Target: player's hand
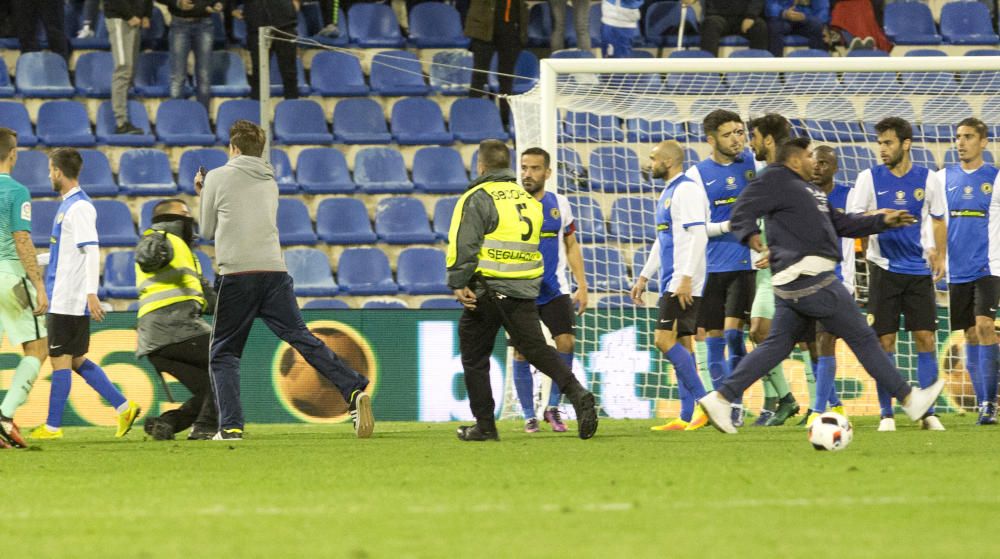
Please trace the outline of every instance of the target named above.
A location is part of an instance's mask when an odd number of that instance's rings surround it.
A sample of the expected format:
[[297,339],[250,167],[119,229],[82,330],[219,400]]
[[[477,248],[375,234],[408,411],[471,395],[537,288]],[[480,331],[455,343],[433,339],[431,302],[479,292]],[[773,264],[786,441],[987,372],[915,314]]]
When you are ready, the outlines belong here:
[[750,18],[743,18],[741,25],[741,34],[746,34],[754,24],[754,19]]
[[200,195],[202,190],[204,186],[205,174],[200,170],[196,174],[194,178],[194,188],[196,195]]
[[87,305],[91,316],[95,321],[100,322],[105,318],[105,312],[96,294],[87,294]]
[[769,250],[765,249],[763,253],[760,254],[760,258],[754,262],[754,267],[761,270],[769,268]]
[[48,309],[49,303],[44,286],[36,286],[36,302],[35,307],[33,310],[33,315],[38,316],[44,315]]
[[190,10],[194,8],[194,0],[178,0],[177,7],[181,10]]
[[638,306],[643,306],[643,301],[642,297],[647,288],[648,279],[640,275],[633,286],[630,291],[630,295],[634,303]]
[[149,29],[151,26],[151,22],[150,18],[142,18],[141,21],[141,25],[142,29]]
[[475,310],[476,308],[477,298],[474,292],[467,287],[464,288],[453,290],[453,292],[457,300],[468,310]]
[[891,228],[903,227],[915,224],[918,220],[906,210],[886,210],[883,212],[885,224]]
[[672,295],[677,298],[682,310],[684,310],[693,305],[693,301],[691,280],[690,276],[683,276],[678,286]]
[[759,233],[749,236],[747,243],[750,249],[754,251],[762,254],[767,252],[767,248],[765,244],[761,241],[761,237]]
[[946,271],[946,267],[944,255],[938,252],[936,248],[929,251],[929,261],[933,276],[933,280],[935,283],[941,280],[945,275]]

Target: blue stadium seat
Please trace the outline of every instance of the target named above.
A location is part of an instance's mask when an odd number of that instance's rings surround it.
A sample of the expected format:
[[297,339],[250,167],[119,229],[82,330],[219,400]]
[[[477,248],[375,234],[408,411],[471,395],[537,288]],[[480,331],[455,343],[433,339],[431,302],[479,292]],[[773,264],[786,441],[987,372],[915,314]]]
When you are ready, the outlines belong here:
[[362,309],[367,310],[401,310],[409,308],[404,301],[396,300],[368,300],[363,304]]
[[463,96],[468,95],[471,82],[473,58],[470,52],[462,50],[449,50],[437,52],[433,55],[429,75],[430,88],[437,94],[449,96]]
[[216,137],[211,130],[206,109],[198,101],[179,99],[168,99],[159,104],[156,117],[156,133],[161,142],[169,146],[208,146],[216,144]]
[[319,203],[316,216],[316,228],[319,239],[329,244],[371,244],[377,242],[377,236],[372,229],[367,210],[362,201],[352,198],[341,197],[326,199]]
[[177,182],[181,192],[187,194],[195,195],[194,186],[194,178],[198,171],[199,167],[205,167],[207,172],[227,164],[229,156],[226,152],[217,148],[201,148],[186,150],[182,153],[179,161]]
[[112,74],[114,67],[111,52],[98,51],[83,54],[77,61],[75,71],[76,92],[78,96],[94,98],[110,98]]
[[[651,251],[652,245],[645,245],[637,247],[633,254],[632,263],[633,276],[637,278],[645,265]],[[647,291],[652,292],[658,292],[660,287],[659,282],[660,274],[658,269],[653,276],[647,283]]]
[[349,309],[350,307],[346,302],[336,299],[316,299],[306,302],[302,307],[303,310],[334,310]]
[[370,78],[371,91],[384,96],[420,96],[428,94],[429,88],[425,81],[420,63],[415,54],[409,52],[397,50],[393,51],[383,51],[374,56],[371,63]]
[[[775,73],[757,72],[730,72],[724,76],[731,94],[760,94],[777,89],[780,85],[778,80],[779,75]],[[732,52],[728,58],[772,58],[773,56],[769,51],[758,49],[745,49]]]
[[[513,90],[514,95],[524,93],[531,89],[536,84],[540,74],[540,68],[538,58],[530,51],[526,49],[521,51],[515,64],[514,74],[518,77],[514,78]],[[490,73],[487,81],[489,90],[496,92],[499,91],[499,83],[496,72],[498,71],[498,58],[495,53],[491,60]]]
[[399,286],[402,292],[409,295],[422,295],[449,294],[453,291],[448,287],[444,252],[440,250],[431,248],[406,248],[399,254],[397,265],[397,277]]
[[941,34],[946,42],[951,44],[974,45],[995,45],[1000,43],[1000,39],[994,30],[991,20],[989,8],[981,2],[951,2],[941,6],[940,19]]
[[16,91],[10,79],[9,71],[5,62],[0,58],[0,98],[14,97]]
[[466,98],[457,100],[450,106],[449,127],[456,140],[468,144],[478,143],[487,139],[496,139],[505,141],[509,138],[503,127],[498,109],[495,103],[489,100],[481,98]]
[[123,299],[137,299],[138,291],[136,287],[135,264],[135,255],[133,251],[110,252],[105,259],[103,274],[103,281],[100,296]]
[[126,194],[151,196],[172,195],[176,194],[178,188],[173,178],[167,153],[162,150],[141,148],[124,151],[119,162],[119,184]]
[[628,193],[649,191],[650,187],[642,178],[639,160],[634,151],[629,148],[618,146],[605,146],[594,149],[591,153],[589,160],[589,183],[592,190],[610,193]]
[[[667,75],[665,86],[666,90],[683,95],[717,95],[723,93],[726,87],[718,73],[674,73]],[[673,51],[667,58],[698,59],[714,59],[713,54],[700,50]]]
[[212,52],[210,72],[211,84],[210,88],[212,97],[243,97],[250,94],[250,86],[247,79],[247,73],[242,58],[235,52],[219,50]]
[[654,114],[662,118],[655,120],[650,120],[643,118],[630,118],[625,121],[626,133],[629,142],[653,143],[673,139],[680,141],[684,141],[686,137],[686,130],[677,105],[673,101],[665,99],[644,100],[640,104],[644,113]]
[[[843,83],[846,91],[853,94],[865,95],[877,90],[880,94],[895,94],[900,88],[896,72],[844,72],[843,77]],[[890,56],[886,52],[879,50],[856,50],[849,53],[848,57],[873,57],[884,58]]]
[[284,251],[285,262],[289,274],[293,277],[295,295],[302,297],[332,297],[338,293],[339,288],[333,277],[329,261],[326,254],[318,249],[305,248],[303,249],[293,249]]
[[225,145],[229,145],[229,131],[233,124],[238,120],[248,120],[260,125],[260,106],[258,101],[249,99],[232,99],[225,101],[219,105],[216,117],[216,137],[219,144]]
[[37,247],[48,247],[50,244],[50,240],[55,218],[59,207],[62,201],[42,201],[32,201],[32,216],[31,221],[32,227],[31,236],[33,244]]
[[279,232],[279,242],[283,245],[312,245],[317,243],[317,239],[308,210],[303,202],[296,198],[280,198],[277,214],[277,224]]
[[291,100],[285,99],[276,106],[274,117],[274,138],[277,143],[288,144],[329,144],[333,143],[333,137],[328,130],[323,110],[317,102],[306,99],[299,99]]
[[97,229],[100,246],[135,246],[138,239],[130,210],[125,203],[117,200],[93,200],[97,215]]
[[567,111],[564,116],[565,130],[563,138],[567,141],[592,142],[621,142],[625,137],[617,117],[610,115],[599,115],[588,112]]
[[[679,2],[656,2],[649,5],[645,13],[644,28],[644,35],[647,42],[654,46],[663,47],[676,47],[678,31],[680,27],[680,19],[681,11]],[[685,23],[685,32],[681,43],[685,46],[697,46],[700,40],[698,33],[699,24],[694,10],[689,9],[686,14]],[[591,44],[599,44],[595,42]]]
[[807,129],[809,135],[813,140],[824,142],[865,142],[867,138],[861,127],[860,120],[852,103],[849,99],[842,97],[817,97],[810,100],[807,104],[805,114],[811,116],[803,121],[803,127]]
[[433,298],[423,301],[420,306],[420,309],[437,310],[464,309],[463,305],[453,298]]
[[346,293],[353,295],[395,295],[398,291],[398,286],[393,280],[388,258],[382,250],[377,248],[348,248],[340,256],[337,270],[339,283]]
[[[142,97],[155,98],[170,97],[170,71],[169,54],[165,52],[154,52],[141,52],[136,63],[133,88],[137,95]],[[185,81],[184,95],[188,96],[192,91],[189,80]]]
[[[837,93],[841,86],[836,73],[830,72],[790,72],[784,74],[786,88],[795,93],[810,95],[817,91]],[[829,57],[829,52],[812,49],[792,51],[788,56],[789,58],[806,57]]]
[[870,98],[865,102],[862,115],[862,127],[869,140],[875,141],[877,136],[874,126],[879,121],[888,117],[897,117],[905,119],[912,124],[917,122],[916,113],[911,102],[907,98],[886,96],[878,96]]
[[344,97],[359,96],[367,96],[369,92],[358,57],[344,52],[326,51],[321,51],[312,59],[310,77],[313,91],[322,96]]
[[344,194],[351,193],[356,190],[356,186],[350,176],[346,160],[341,152],[333,148],[311,148],[301,151],[298,157],[296,168],[296,180],[303,192],[307,194]]
[[798,114],[799,110],[798,106],[795,101],[788,97],[774,96],[763,96],[751,100],[749,107],[749,115],[759,115],[771,112],[775,112],[781,114]]
[[587,171],[583,164],[579,154],[575,149],[564,146],[559,146],[557,151],[558,157],[556,170],[558,179],[559,188],[565,191],[574,191],[585,189],[587,185]]
[[789,52],[785,57],[790,58],[827,58],[831,57],[830,51],[806,48]]
[[37,135],[40,141],[47,146],[62,146],[87,147],[95,145],[96,141],[91,129],[86,109],[82,103],[68,100],[59,100],[44,102],[39,108],[36,124]]
[[149,229],[152,223],[152,215],[155,206],[165,198],[154,198],[144,202],[140,208],[138,231],[140,236],[148,229]]
[[299,190],[291,163],[287,153],[277,148],[272,148],[270,154],[270,163],[274,169],[276,178],[279,188],[279,193],[283,195],[288,194],[296,194]]
[[902,45],[933,45],[942,43],[942,37],[937,32],[932,13],[927,5],[919,2],[895,2],[885,6],[884,19],[884,30],[886,34],[894,43]]
[[919,133],[915,132],[921,142],[939,142],[946,143],[954,141],[956,130],[956,124],[954,115],[971,115],[975,114],[970,104],[958,96],[943,95],[930,98],[924,105],[922,109],[923,118],[920,127]]
[[28,112],[23,103],[16,101],[0,101],[0,126],[12,129],[18,134],[18,147],[33,147],[38,143],[38,139],[35,135]]
[[45,51],[23,53],[18,57],[16,67],[16,81],[17,93],[25,97],[52,98],[73,97],[75,89],[70,82],[66,61],[60,56],[54,53]]
[[98,143],[114,146],[139,147],[150,147],[156,143],[156,137],[152,134],[149,119],[145,107],[141,102],[134,100],[129,100],[127,105],[129,122],[141,130],[143,134],[116,134],[116,123],[111,101],[103,101],[98,109],[96,123],[96,138]]
[[623,242],[647,242],[656,236],[655,219],[656,201],[649,197],[619,197],[612,203],[609,224],[609,240]]
[[[284,88],[282,79],[278,65],[276,55],[272,53],[269,69],[269,76],[270,92],[273,97],[280,97],[284,96]],[[305,77],[305,73],[301,58],[296,56],[296,77],[297,89],[300,96],[304,97],[310,95],[311,88]]]
[[434,101],[419,97],[401,99],[393,105],[390,122],[392,133],[397,143],[401,145],[423,145],[427,144],[448,145],[454,143],[454,137],[445,127],[443,115],[438,104]]
[[[550,8],[546,2],[540,2],[530,7],[528,18],[527,41],[526,47],[549,47],[551,43],[552,25],[552,17]],[[568,25],[565,27],[572,27],[572,25]],[[568,21],[572,22],[574,20],[570,19]]]
[[913,145],[910,150],[910,158],[913,164],[929,168],[932,172],[938,170],[939,167],[933,152],[926,148],[921,146]]
[[426,147],[419,150],[414,157],[412,170],[414,187],[419,191],[430,193],[462,193],[468,188],[469,180],[461,156],[456,150],[446,147]]
[[90,197],[116,196],[119,192],[119,188],[115,181],[110,164],[104,153],[91,149],[83,149],[79,151],[83,162],[79,178],[79,185]]
[[630,290],[628,274],[622,255],[618,249],[606,246],[584,246],[583,251],[585,274],[589,288],[593,292],[618,292]]
[[[904,72],[900,75],[904,91],[917,94],[923,93],[934,94],[941,92],[953,91],[958,88],[954,73],[948,72]],[[937,49],[917,49],[906,52],[905,56],[912,57],[945,56],[944,52]]]
[[[967,91],[974,91],[988,93],[995,93],[1000,92],[1000,72],[996,71],[974,71],[964,73],[961,77],[962,88]],[[1000,49],[974,49],[966,52],[964,56],[1000,56]]]
[[441,240],[447,241],[450,224],[454,209],[458,200],[458,196],[440,197],[435,203],[433,215],[433,229],[437,238]]
[[432,232],[424,206],[418,199],[409,197],[388,197],[380,200],[376,206],[375,215],[375,231],[381,241],[390,244],[429,244],[437,241],[437,236]]
[[839,170],[835,176],[836,183],[847,185],[853,187],[858,173],[863,170],[868,169],[878,164],[875,154],[869,148],[864,146],[848,145],[834,146],[834,148],[837,158]]
[[404,42],[397,19],[391,7],[385,4],[362,4],[355,4],[349,9],[347,30],[352,44],[359,47],[369,48],[402,47]]
[[374,147],[361,149],[356,155],[354,166],[354,175],[355,181],[363,193],[373,194],[384,193],[405,193],[412,192],[414,185],[407,177],[405,165],[401,154],[397,149]]
[[570,48],[567,48],[558,50],[551,53],[550,57],[557,59],[591,59],[596,57],[591,51],[582,49]]
[[457,10],[451,6],[443,3],[431,2],[425,2],[412,7],[409,13],[409,41],[412,46],[418,48],[467,48],[470,40],[465,36],[461,19]]
[[603,243],[607,239],[604,216],[599,204],[591,196],[583,195],[567,196],[571,205],[577,230],[576,235],[579,242],[584,243]]
[[210,285],[214,285],[214,283],[216,276],[211,257],[201,250],[196,249],[194,252],[198,259],[200,268],[203,276],[209,283]]
[[[954,147],[945,152],[944,160],[942,168],[960,164],[957,151]],[[991,165],[996,165],[994,156],[992,150],[986,149],[983,153],[984,162]]]
[[389,133],[383,109],[375,100],[367,98],[345,99],[338,102],[334,108],[333,117],[333,129],[335,142],[348,144],[386,144],[392,142],[392,135]]
[[49,177],[49,160],[45,152],[40,150],[18,151],[18,156],[14,167],[11,173],[12,177],[26,187],[33,197],[52,197],[56,195]]

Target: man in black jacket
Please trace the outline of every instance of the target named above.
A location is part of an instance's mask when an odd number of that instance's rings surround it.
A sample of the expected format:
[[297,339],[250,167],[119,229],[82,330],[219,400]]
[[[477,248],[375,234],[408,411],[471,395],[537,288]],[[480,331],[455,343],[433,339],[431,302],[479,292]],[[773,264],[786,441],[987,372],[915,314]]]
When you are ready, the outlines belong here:
[[40,50],[37,37],[37,25],[40,20],[43,25],[50,50],[68,61],[70,52],[68,39],[65,32],[64,13],[64,0],[14,0],[12,3],[14,24],[20,42],[21,52],[31,52]]
[[[739,35],[749,40],[751,49],[768,49],[768,35],[766,23],[763,17],[764,0],[706,0],[704,8],[704,16],[700,34],[701,40],[700,49],[709,52],[714,56],[718,56],[719,41],[722,37],[728,35]],[[687,5],[693,4],[698,0],[682,0]]]
[[[700,400],[699,405],[716,428],[725,433],[735,434],[730,403],[787,356],[812,320],[818,320],[826,330],[844,340],[870,375],[900,402],[903,409],[912,420],[920,419],[943,388],[943,378],[926,389],[912,389],[883,351],[873,332],[857,309],[852,296],[834,274],[835,265],[841,260],[840,237],[862,237],[894,227],[902,227],[916,222],[915,217],[903,210],[888,210],[883,213],[862,216],[831,212],[825,193],[806,181],[812,176],[815,165],[808,138],[796,138],[779,147],[777,162],[770,165],[744,189],[734,206],[731,221],[731,231],[736,238],[767,257],[771,268],[776,310],[768,338],[741,361],[732,374],[718,389]],[[768,246],[762,244],[757,220],[764,218]]]
[[259,28],[270,26],[292,37],[284,37],[280,40],[272,40],[271,50],[275,55],[284,90],[283,95],[284,99],[295,99],[299,98],[297,80],[296,45],[288,40],[297,35],[297,13],[299,6],[299,0],[245,0],[243,14],[247,27],[247,47],[250,52],[253,70],[251,85],[251,99],[260,99],[259,76],[260,63],[259,56]]
[[152,8],[152,0],[104,0],[104,10],[114,64],[112,77],[111,100],[116,123],[115,134],[141,134],[142,130],[136,127],[128,120],[127,96],[133,80],[135,64],[140,51],[141,29],[149,28]]

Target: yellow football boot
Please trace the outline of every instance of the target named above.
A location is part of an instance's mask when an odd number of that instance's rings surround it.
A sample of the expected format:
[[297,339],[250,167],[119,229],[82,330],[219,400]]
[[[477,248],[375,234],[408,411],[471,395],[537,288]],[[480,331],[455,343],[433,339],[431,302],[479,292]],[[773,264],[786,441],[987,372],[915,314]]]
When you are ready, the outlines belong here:
[[54,431],[49,431],[45,425],[40,425],[29,433],[29,438],[36,440],[50,440],[63,438],[64,434],[62,429],[60,428]]
[[654,426],[649,429],[656,431],[683,431],[689,424],[689,423],[679,418],[677,418],[663,425]]
[[687,431],[692,431],[700,429],[704,427],[708,424],[708,417],[704,412],[700,406],[696,406],[692,419],[684,430]]
[[128,409],[118,414],[118,426],[115,437],[120,438],[125,436],[131,429],[134,423],[143,410],[135,402],[129,401]]

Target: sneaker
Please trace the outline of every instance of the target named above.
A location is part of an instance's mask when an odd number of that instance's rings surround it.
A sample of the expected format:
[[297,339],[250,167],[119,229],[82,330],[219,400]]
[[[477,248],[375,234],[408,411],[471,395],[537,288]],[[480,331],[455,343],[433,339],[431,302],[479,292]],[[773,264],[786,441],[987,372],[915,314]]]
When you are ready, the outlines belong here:
[[578,436],[585,440],[593,437],[598,427],[598,421],[595,398],[594,394],[586,390],[581,387],[579,392],[571,399],[576,414],[578,425]]
[[95,34],[94,30],[88,25],[84,25],[78,32],[76,36],[77,39],[85,39],[94,38]]
[[775,416],[775,412],[766,409],[761,411],[756,421],[751,425],[756,426],[767,426],[768,422]]
[[115,437],[120,438],[124,437],[131,429],[138,416],[140,415],[142,410],[135,402],[129,401],[128,403],[128,407],[125,411],[118,414],[118,426]]
[[125,122],[115,128],[115,134],[120,135],[139,135],[144,134],[143,130],[135,126],[129,122]]
[[560,410],[556,407],[550,407],[543,413],[543,418],[545,422],[550,424],[554,432],[567,432],[567,426],[561,421]]
[[744,426],[744,410],[741,404],[733,404],[732,406],[731,419],[734,427],[740,428]]
[[830,411],[837,413],[845,417],[847,417],[843,405],[837,405],[839,406],[834,406],[830,408]]
[[27,448],[28,445],[22,436],[18,427],[12,418],[8,418],[0,415],[0,441],[3,441],[16,448]]
[[691,424],[679,418],[677,418],[663,425],[653,426],[650,429],[653,431],[681,431],[685,430]]
[[935,383],[926,388],[921,388],[913,389],[910,394],[900,406],[909,418],[913,421],[920,421],[934,403],[944,387],[945,380],[942,375]]
[[[796,401],[793,399],[789,401],[781,401],[774,413],[774,416],[768,421],[767,426],[781,426],[789,419],[799,413],[800,407]],[[804,416],[803,421],[806,419]]]
[[229,429],[222,429],[215,433],[211,440],[243,440],[243,430],[239,428],[231,428]]
[[983,403],[980,407],[980,414],[976,424],[981,425],[997,425],[997,409],[995,404],[991,403]]
[[896,431],[896,427],[894,417],[883,417],[880,421],[879,425],[877,429],[878,432],[892,432]]
[[921,426],[923,430],[938,431],[944,431],[946,430],[939,418],[935,415],[929,415],[924,418],[921,422]]
[[37,440],[46,440],[61,439],[64,435],[63,430],[59,428],[53,431],[48,429],[47,425],[41,425],[33,429],[29,434],[29,438]]
[[349,409],[357,438],[367,438],[371,437],[375,426],[370,397],[368,394],[361,390],[355,390],[352,394]]
[[718,430],[727,434],[736,434],[737,430],[732,422],[732,408],[730,403],[724,400],[722,396],[716,391],[709,393],[698,401],[698,406],[705,414],[709,422]]
[[809,410],[811,411],[807,415],[805,425],[806,428],[811,427],[812,424],[820,417],[821,413],[813,410]]
[[491,430],[482,430],[477,423],[477,425],[459,427],[457,431],[457,435],[460,440],[470,442],[478,442],[491,440],[494,441],[499,441],[498,433],[495,428]]
[[317,34],[325,37],[334,38],[339,37],[340,35],[339,27],[335,24],[331,23],[320,30]]
[[709,421],[708,417],[700,406],[696,406],[691,420],[684,430],[687,431],[694,431],[702,428],[708,425]]
[[524,428],[525,433],[535,433],[539,432],[539,424],[537,418],[530,418],[525,421]]
[[192,429],[187,438],[187,440],[212,440],[216,432],[214,431],[208,430],[201,428],[196,427]]

